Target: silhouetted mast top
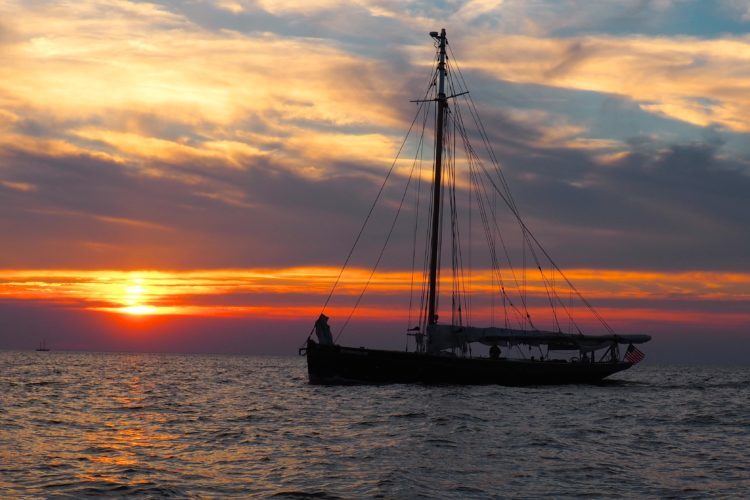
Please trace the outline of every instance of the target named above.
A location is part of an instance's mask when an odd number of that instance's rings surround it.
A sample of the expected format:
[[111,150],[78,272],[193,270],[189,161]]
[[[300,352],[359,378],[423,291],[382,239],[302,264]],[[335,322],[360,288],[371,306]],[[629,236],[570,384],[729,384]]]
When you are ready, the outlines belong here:
[[444,117],[447,105],[447,100],[444,87],[446,71],[445,67],[446,53],[446,30],[442,29],[440,33],[434,32],[429,34],[439,42],[438,85],[437,110],[437,119],[435,137],[435,158],[433,192],[429,277],[428,304],[428,324],[433,325],[437,323],[437,277],[439,265],[439,234],[441,227],[441,212],[440,214],[442,191],[442,161]]

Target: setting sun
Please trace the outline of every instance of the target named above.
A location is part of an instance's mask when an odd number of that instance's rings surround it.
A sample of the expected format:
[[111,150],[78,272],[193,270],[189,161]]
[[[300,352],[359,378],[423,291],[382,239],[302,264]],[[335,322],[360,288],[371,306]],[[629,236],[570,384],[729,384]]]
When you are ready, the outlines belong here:
[[145,289],[143,285],[143,279],[139,277],[133,279],[131,283],[125,287],[124,307],[119,308],[119,311],[126,314],[135,315],[146,315],[153,314],[156,309],[154,306],[147,305],[142,303],[144,299]]
[[135,305],[124,307],[119,309],[119,311],[126,314],[135,315],[148,315],[156,313],[157,308],[153,306],[143,305]]

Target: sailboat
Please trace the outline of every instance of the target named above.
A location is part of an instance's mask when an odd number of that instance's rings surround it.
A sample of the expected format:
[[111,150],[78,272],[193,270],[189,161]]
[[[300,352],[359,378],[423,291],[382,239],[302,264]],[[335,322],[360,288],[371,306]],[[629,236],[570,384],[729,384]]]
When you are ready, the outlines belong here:
[[51,350],[46,346],[46,340],[42,340],[39,344],[39,345],[36,349],[36,351],[47,351]]
[[[434,126],[434,153],[432,161],[432,182],[426,195],[429,205],[425,226],[425,246],[418,323],[407,327],[407,349],[403,351],[350,347],[336,343],[344,327],[334,339],[325,310],[393,170],[392,166],[364,223],[319,316],[299,353],[306,356],[309,379],[311,384],[392,383],[532,385],[551,384],[595,383],[613,374],[630,368],[645,356],[635,345],[648,342],[652,337],[642,334],[618,334],[579,291],[550,256],[522,218],[491,146],[491,142],[448,42],[445,29],[430,33],[437,50],[427,89],[422,99],[414,100],[418,108],[407,137],[416,123],[422,123],[421,148],[426,124]],[[502,325],[474,326],[470,315],[473,297],[463,264],[465,248],[460,239],[457,194],[466,189],[474,196],[470,202],[478,207],[492,267],[492,304],[503,303]],[[450,216],[451,260],[452,279],[450,321],[441,322],[439,316],[441,259],[446,213]],[[520,229],[524,266],[522,271],[514,267],[497,216],[496,206],[498,198],[510,213],[509,217]],[[549,302],[553,328],[540,330],[532,318],[535,300]],[[533,261],[540,274],[536,300],[528,294],[526,274],[526,258]],[[460,165],[466,166],[469,174],[468,188],[458,182],[456,153],[457,143],[465,148],[466,158]],[[580,309],[606,332],[598,335],[584,333],[582,322],[574,317]],[[487,148],[482,156],[471,143],[472,136],[465,126],[467,112],[477,126],[474,133]],[[393,230],[393,224],[370,277],[374,274]],[[488,355],[473,355],[478,345],[489,347]],[[355,310],[370,282],[369,278],[355,305]],[[574,296],[582,305],[573,307],[572,300]],[[562,331],[567,316],[568,331]],[[566,301],[561,283],[571,302]],[[413,339],[413,349],[409,350],[409,339]],[[415,265],[412,257],[412,282]]]

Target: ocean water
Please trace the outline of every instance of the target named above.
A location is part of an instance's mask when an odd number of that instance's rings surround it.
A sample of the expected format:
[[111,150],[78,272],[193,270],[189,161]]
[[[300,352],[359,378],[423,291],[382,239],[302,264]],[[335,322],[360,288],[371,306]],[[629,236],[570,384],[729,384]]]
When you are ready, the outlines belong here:
[[0,352],[0,498],[103,495],[199,497],[255,496],[302,497],[451,497],[460,498],[566,496],[620,497],[750,497],[750,367],[638,366],[602,385],[528,388],[396,385],[390,386],[324,387],[307,385],[304,358],[44,352]]

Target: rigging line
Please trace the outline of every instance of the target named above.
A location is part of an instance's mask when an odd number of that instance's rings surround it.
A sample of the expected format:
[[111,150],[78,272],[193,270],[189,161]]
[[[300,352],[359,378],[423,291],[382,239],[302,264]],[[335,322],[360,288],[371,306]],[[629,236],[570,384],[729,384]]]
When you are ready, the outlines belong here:
[[[433,66],[428,80],[429,84],[417,108],[417,111],[412,121],[405,137],[400,146],[396,156],[378,193],[358,234],[342,269],[325,303],[324,308],[326,307],[340,279],[367,224],[388,180],[407,141],[413,127],[422,110],[422,108],[426,103],[425,99],[429,94],[431,89],[435,88],[435,84],[438,70],[437,66]],[[359,304],[372,278],[383,255],[385,249],[391,236],[400,212],[409,187],[414,170],[415,165],[413,162],[407,184],[395,217],[385,243],[370,276],[347,319],[337,335],[336,340],[340,337]],[[425,124],[429,115],[428,111],[425,115]],[[422,136],[423,138],[425,125],[423,125]],[[438,60],[437,53],[434,62]]]
[[[516,275],[508,250],[498,224],[497,218],[493,216],[492,221],[498,235],[516,287],[520,299],[523,307],[525,315],[520,315],[523,319],[520,326],[523,330],[527,321],[532,328],[536,329],[531,318],[527,303],[526,297]],[[485,203],[489,204],[489,196],[483,183],[480,183],[477,177],[476,186],[477,196],[480,198],[482,207],[484,207]],[[498,275],[501,276],[499,261],[496,261]],[[510,298],[508,297],[510,304],[515,308]],[[494,239],[492,243],[494,253]],[[487,209],[483,208],[485,214]],[[481,186],[482,190],[478,190]]]
[[[494,289],[495,283],[494,272],[489,275],[491,279],[490,288],[493,293],[490,294],[490,326],[493,327],[495,326],[495,298]],[[496,196],[493,191],[493,204],[490,210],[493,218],[495,217],[496,207]],[[492,239],[494,245],[495,241],[495,234],[493,230]],[[473,209],[473,198],[471,202]],[[473,191],[473,189],[470,194],[470,198]]]
[[[458,111],[457,114],[459,116],[461,129],[461,134],[464,141],[464,145],[468,159],[476,164],[482,164],[481,160],[475,151],[469,139],[463,120],[463,116],[460,110],[461,106],[457,106]],[[502,240],[501,232],[495,218],[493,216],[498,233],[501,237],[501,241],[505,250],[504,240]],[[508,253],[506,248],[506,258],[512,271],[514,270]],[[486,194],[486,189],[483,188],[489,204],[489,198]],[[518,283],[517,278],[515,283]],[[515,280],[515,273],[514,278]]]
[[[467,291],[467,278],[463,261],[463,248],[461,243],[460,228],[457,228],[458,246],[459,277],[459,285],[460,287],[459,292],[463,298],[463,307],[465,311],[466,324],[471,325],[471,314],[470,291]],[[457,225],[459,221],[458,212],[456,217]],[[468,245],[471,246],[471,240],[469,240]],[[469,266],[471,266],[471,262],[469,262]]]
[[[456,246],[459,239],[457,232],[458,227],[456,218],[457,216],[455,192],[455,165],[452,161],[451,139],[450,134],[452,133],[449,125],[445,128],[447,148],[446,146],[446,161],[448,188],[449,207],[450,211],[451,239],[451,259],[452,281],[452,317],[451,324],[461,324],[461,304],[458,271],[458,252]],[[458,315],[458,323],[456,321],[456,312]]]
[[[420,331],[424,331],[427,323],[428,309],[427,297],[428,295],[429,252],[432,229],[432,224],[425,224],[425,233],[423,257],[422,278],[422,282],[420,302],[420,317],[419,321]],[[435,178],[435,159],[433,155],[431,174],[432,176],[432,183],[434,186]],[[432,203],[428,203],[428,220],[432,220],[433,207]],[[436,95],[437,89],[433,85],[433,96]],[[436,126],[437,118],[436,115],[433,121],[433,125]],[[432,110],[431,106],[427,109]],[[427,196],[430,196],[428,191]]]
[[540,265],[536,266],[539,270],[545,289],[546,294],[548,299],[553,316],[553,330],[556,326],[557,331],[561,333],[560,326],[555,307],[552,294],[555,291],[550,292],[550,287],[548,287],[548,282]]
[[[443,268],[442,264],[443,254],[442,250],[444,231],[444,204],[445,196],[444,181],[437,183],[437,154],[433,157],[433,177],[432,181],[433,193],[437,191],[437,199],[430,203],[430,221],[434,217],[436,209],[441,218],[434,228],[429,224],[428,239],[425,249],[427,254],[428,248],[431,252],[433,239],[437,241],[437,247],[434,252],[429,255],[429,261],[425,260],[426,267],[425,271],[431,275],[425,274],[425,286],[429,287],[434,277],[434,289],[425,288],[424,329],[433,321],[437,321],[438,317],[437,313],[440,309],[441,288]],[[433,92],[433,102],[435,102],[435,109],[434,130],[438,131],[438,125],[443,119],[445,115],[440,115],[439,90],[435,85]],[[442,137],[442,142],[438,144],[438,135],[443,135],[435,133],[433,152],[437,153],[438,147],[442,150],[445,148],[445,136]],[[431,274],[433,263],[436,263],[436,275]],[[436,40],[433,47],[440,50],[440,45]],[[432,304],[430,304],[430,292],[432,292]],[[438,61],[442,57],[438,52]],[[435,316],[430,316],[431,311]]]
[[[492,203],[490,212],[494,222],[496,221],[497,209],[497,194],[493,191]],[[491,326],[494,326],[495,318],[495,297],[494,292],[491,296]],[[507,311],[505,301],[503,297],[503,306],[505,314],[506,320],[505,324],[507,328]],[[495,232],[493,227],[493,243],[494,245],[496,230]],[[492,287],[494,290],[494,275],[492,275]]]
[[458,300],[460,325],[469,324],[469,309],[466,290],[466,279],[464,271],[463,258],[462,237],[461,239],[458,200],[456,196],[457,191],[456,187],[457,177],[457,173],[455,147],[455,121],[453,121],[454,125],[451,135],[451,155],[450,159],[452,172],[452,180],[451,189],[452,203],[454,207],[452,217],[455,228],[454,233],[455,242],[453,246],[454,247],[456,266],[455,278],[456,282],[456,289]]
[[363,288],[354,305],[345,322],[340,329],[334,341],[334,343],[338,341],[339,338],[350,321],[354,313],[358,307],[381,261],[394,230],[399,216],[409,189],[415,168],[415,164],[413,164],[402,196],[398,207],[385,241],[383,245],[373,268]]
[[[421,331],[427,312],[427,307],[426,303],[427,291],[428,255],[428,248],[431,232],[430,224],[425,224],[424,233],[422,257],[422,265],[420,298],[419,315],[418,323]],[[427,220],[431,220],[432,208],[431,204],[427,203]],[[434,169],[432,167],[431,173],[434,183]],[[433,160],[433,167],[434,167],[434,158]],[[428,192],[426,196],[430,196]]]
[[583,304],[588,308],[595,317],[605,328],[609,333],[614,334],[614,330],[598,312],[593,306],[581,293],[573,284],[541,244],[535,236],[528,228],[518,213],[515,211],[494,182],[491,176],[484,166],[480,163],[486,176],[494,188],[506,204],[514,214],[518,222],[524,229],[526,234],[538,247],[542,252],[546,258],[551,264],[561,275],[570,288],[574,291]]
[[507,299],[513,310],[519,315],[519,326],[523,326],[524,316],[506,293],[503,281],[502,274],[499,269],[499,265],[494,244],[491,238],[490,228],[483,202],[479,193],[477,185],[478,180],[471,163],[469,164],[471,181],[477,193],[477,200],[485,236],[487,240],[491,258],[493,265],[493,271],[497,273],[500,284],[503,297]]
[[458,218],[458,210],[456,194],[456,175],[455,152],[455,131],[450,128],[452,118],[450,114],[448,115],[449,123],[447,129],[449,135],[447,139],[448,147],[448,162],[450,186],[451,224],[452,242],[451,246],[452,250],[453,274],[453,292],[458,304],[458,324],[463,326],[463,321],[462,286],[462,266],[460,242],[461,244],[460,229]]
[[415,189],[415,222],[413,234],[412,257],[411,269],[410,286],[409,311],[407,328],[412,328],[411,321],[413,305],[413,300],[414,278],[416,263],[416,257],[417,237],[419,225],[419,212],[420,208],[422,165],[423,156],[424,136],[427,122],[429,115],[430,106],[426,106],[422,126],[419,143],[415,155],[415,163],[418,157],[419,168],[417,174],[417,185]]
[[522,291],[523,301],[525,305],[527,301],[527,278],[526,267],[527,269],[526,260],[526,237],[522,229],[522,233],[523,238],[522,243]]
[[488,245],[493,266],[493,270],[498,276],[502,291],[504,295],[504,299],[507,297],[513,307],[522,319],[523,317],[507,295],[504,288],[502,276],[493,239],[490,234],[488,219],[486,213],[484,206],[484,201],[479,190],[479,185],[478,176],[475,171],[473,157],[467,150],[472,150],[467,137],[465,131],[461,133],[464,140],[464,146],[467,151],[467,155],[469,158],[469,164],[470,176],[473,188],[477,194],[477,199],[483,226]]
[[[570,287],[575,291],[579,298],[587,307],[591,312],[600,322],[610,334],[615,334],[614,329],[612,329],[606,321],[588,301],[577,289],[557,265],[555,261],[551,257],[546,250],[530,231],[527,228],[527,233],[533,240],[554,268],[558,270],[563,278],[564,278]],[[535,259],[539,266],[539,261],[536,257],[536,254],[532,247],[530,246]]]
[[570,326],[571,322],[575,327],[579,334],[583,335],[582,331],[577,324],[568,308],[565,305],[563,301],[558,294],[554,292],[555,297],[560,304],[563,310],[564,310],[569,321],[569,327],[568,329],[570,333]]
[[[569,305],[572,309],[572,289],[571,291],[569,287],[568,292],[568,297]],[[569,335],[570,334],[572,329],[571,326],[571,322],[572,318],[569,314],[568,331]]]
[[[495,190],[514,215],[522,229],[524,241],[524,256],[525,254],[525,244],[528,243],[530,249],[538,266],[541,266],[533,248],[532,239],[544,254],[549,261],[558,271],[572,289],[575,290],[578,297],[610,333],[615,333],[604,319],[572,284],[569,280],[529,229],[525,224],[511,197],[510,201],[497,186],[481,160],[480,160],[469,143],[468,146],[477,163],[482,169],[485,175],[492,185]],[[521,297],[525,306],[525,297]],[[505,180],[501,176],[501,181]]]
[[521,312],[515,305],[508,295],[505,289],[494,242],[492,240],[490,228],[484,203],[478,188],[478,179],[475,170],[470,162],[470,175],[473,186],[477,194],[478,205],[485,237],[488,243],[493,270],[497,275],[503,297],[508,300],[513,310],[518,314],[519,320],[519,326],[523,327],[524,316]]
[[[468,271],[469,275],[468,282],[469,289],[467,294],[467,278],[464,272],[463,259],[463,248],[461,244],[462,240],[460,236],[460,226],[456,229],[458,240],[457,246],[460,275],[460,288],[459,292],[463,297],[463,304],[467,325],[471,323],[471,240],[471,225],[469,225],[469,237],[468,241],[469,249],[469,266]],[[451,119],[453,127],[452,132],[452,158],[454,173],[453,195],[455,200],[456,192],[456,188],[455,184],[456,176],[456,141],[458,125],[455,116],[457,106],[454,106],[454,111],[451,112]],[[454,82],[451,65],[449,64],[447,70],[448,82],[452,95],[455,95],[457,91]],[[471,205],[469,208],[469,218],[471,215]],[[457,212],[456,219],[458,225],[459,219]]]
[[[409,308],[408,316],[407,331],[412,330],[412,320],[414,293],[414,277],[416,266],[417,242],[418,228],[419,230],[421,192],[423,164],[423,154],[424,134],[430,106],[425,107],[425,117],[423,121],[422,130],[418,150],[419,164],[417,175],[417,185],[415,189],[415,218],[412,247],[412,257],[410,281]],[[420,344],[415,337],[415,350],[420,350]],[[406,335],[407,351],[408,349],[409,336]]]
[[[494,150],[491,146],[489,136],[479,115],[475,102],[470,94],[462,94],[470,115],[473,120],[477,130],[491,162],[505,191],[505,195],[510,199],[510,203],[515,210],[516,205],[509,186],[500,167],[499,162],[495,154]],[[456,61],[455,65],[461,80],[465,88],[468,87],[459,66]]]
[[[488,235],[489,233],[489,227],[483,202],[479,196],[477,196],[477,204],[480,214],[480,218],[484,232],[485,238],[487,239],[490,256],[492,263],[492,276],[496,273],[498,274],[499,282],[501,290],[504,290],[504,285],[502,275],[499,270],[499,266],[497,264],[496,250],[494,243]],[[477,191],[475,173],[474,175],[472,164],[469,162],[470,181],[471,189]]]
[[[584,334],[580,328],[568,308],[565,304],[563,300],[557,292],[552,287],[552,295],[558,302],[565,313],[569,320],[569,331],[571,322],[575,327],[579,334]],[[558,320],[557,321],[558,329],[561,333],[561,328]],[[555,320],[557,318],[555,311],[555,306],[553,306],[553,314],[555,314]],[[552,271],[554,274],[554,267]],[[544,280],[544,276],[542,272],[543,278]],[[554,287],[554,284],[551,285]],[[572,296],[571,301],[572,303]]]
[[508,314],[507,310],[506,299],[504,295],[503,297],[503,301],[504,319],[504,324],[506,328],[508,327],[509,323],[508,318]]
[[448,157],[448,196],[450,204],[451,245],[452,283],[453,307],[455,312],[458,316],[458,323],[453,319],[451,324],[461,324],[461,316],[462,310],[460,292],[459,266],[457,245],[459,238],[457,232],[458,228],[456,204],[455,191],[455,165],[451,164],[450,149],[447,149]]
[[[417,111],[404,138],[384,180],[360,230],[333,287],[327,298],[323,308],[324,311],[339,281],[368,222],[390,176],[407,141],[413,127],[422,110],[427,101],[424,100],[434,87],[438,70],[436,66],[431,73],[429,85],[417,107]],[[413,174],[416,160],[412,166],[405,190],[385,242],[371,273],[363,289],[346,321],[342,326],[337,335],[335,341],[339,338],[348,324],[357,308],[381,260],[394,229],[410,184]],[[425,113],[425,124],[429,114]],[[422,138],[424,134],[424,126],[423,124]],[[313,335],[311,330],[309,336]]]
[[[526,245],[528,244],[529,250],[540,272],[545,289],[546,294],[550,304],[555,323],[559,329],[559,321],[554,304],[554,298],[559,299],[556,293],[550,294],[548,283],[541,269],[541,263],[534,249],[532,242],[528,236],[531,233],[527,230],[522,232],[524,238],[523,243],[523,261],[524,259],[522,298],[525,307],[527,303],[526,290]],[[505,251],[508,262],[515,279],[515,274],[513,271],[509,256],[502,236],[500,236],[503,247]],[[496,218],[492,218],[499,233],[500,231]],[[527,311],[528,318],[531,325],[533,327],[530,316]],[[485,197],[489,198],[485,190]]]
[[[517,210],[516,204],[508,183],[499,165],[499,162],[490,143],[489,138],[483,123],[479,117],[479,114],[474,100],[470,93],[466,93],[464,97],[470,105],[469,110],[477,126],[489,156],[513,206],[513,208]],[[468,86],[459,65],[451,46],[448,45],[452,62],[455,66],[460,79],[463,84],[465,90],[468,90]]]
[[[391,165],[385,178],[382,183],[362,225],[358,233],[343,265],[327,297],[321,310],[322,315],[335,291],[360,239],[378,202],[399,158],[414,125],[421,112],[421,109],[424,103],[419,103],[417,111]],[[428,87],[425,97],[429,91]]]
[[[522,220],[516,204],[504,175],[494,152],[489,143],[489,139],[484,126],[482,122],[479,118],[475,103],[470,94],[464,94],[464,97],[470,104],[469,110],[478,125],[483,140],[503,186],[507,193],[508,199],[505,198],[491,179],[488,173],[485,172],[495,188],[514,214],[518,219],[524,232],[530,231]],[[571,282],[533,234],[529,234],[552,265],[561,275],[566,282],[575,292],[580,299],[605,328],[609,332],[614,334],[614,330],[590,303]],[[467,86],[459,65],[450,45],[449,47],[451,59],[456,68],[465,89]]]
[[[555,308],[553,296],[550,292],[550,287],[548,286],[548,282],[542,270],[540,259],[539,259],[531,241],[528,237],[528,232],[524,231],[523,234],[525,243],[528,243],[529,250],[540,273],[547,297],[549,301],[554,320],[553,325],[556,324],[559,332],[559,322]],[[524,243],[524,293],[526,293],[526,286],[525,245]]]
[[[519,286],[512,264],[510,260],[509,254],[496,218],[493,215],[493,222],[498,234],[509,266],[517,287]],[[553,289],[553,295],[561,305],[566,314],[575,326],[579,333],[582,333],[576,322],[572,317],[568,309],[558,295]],[[526,240],[528,244],[538,268],[540,263],[535,251],[530,240]],[[552,310],[559,328],[559,320],[556,315],[554,305],[551,304]],[[489,197],[485,189],[484,184],[481,185],[484,191],[484,195],[489,201]],[[548,299],[552,300],[548,290],[547,292]],[[543,281],[545,278],[542,272]],[[497,193],[493,190],[493,195]],[[546,280],[545,282],[545,289],[546,287]]]
[[458,291],[456,237],[456,231],[455,182],[455,169],[451,162],[452,157],[451,152],[451,134],[449,109],[446,104],[446,114],[447,122],[444,127],[444,132],[445,146],[444,150],[445,154],[446,182],[448,191],[449,209],[449,219],[451,235],[450,247],[451,267],[451,324],[455,324],[460,323],[460,312],[457,320],[457,312],[460,311],[460,297],[459,300],[459,305],[456,304]]
[[[551,280],[551,288],[552,294],[556,296],[555,283],[555,272],[554,268],[551,269],[552,275],[550,282]],[[555,306],[556,305],[552,304],[553,310],[553,315],[555,312]],[[558,330],[562,332],[559,322],[558,323]]]
[[[452,324],[462,324],[462,312],[460,290],[459,268],[457,244],[460,240],[458,235],[457,212],[455,192],[455,183],[456,179],[455,164],[452,159],[451,137],[447,137],[447,141],[449,145],[446,151],[449,189],[450,212],[451,234],[451,252],[452,274],[452,306],[453,312]],[[450,127],[448,126],[447,131],[450,135]],[[456,323],[456,313],[458,319]]]
[[[522,242],[523,246],[523,270],[521,283],[519,281],[512,263],[508,249],[504,239],[496,217],[494,215],[492,219],[495,230],[498,235],[512,276],[526,313],[528,319],[530,320],[530,316],[527,305],[525,267],[526,269],[525,258],[525,247],[526,241]],[[487,193],[484,183],[478,183],[478,185],[482,187],[483,195],[489,204],[489,196]],[[477,158],[477,162],[481,167],[481,162]],[[494,190],[492,194],[496,194]]]
[[[440,223],[438,226],[438,241],[436,258],[438,263],[437,270],[437,278],[435,290],[435,311],[439,311],[440,299],[440,294],[442,270],[443,266],[442,265],[443,254],[442,250],[443,246],[444,227],[445,201],[445,182],[443,181],[439,187],[439,205]],[[443,138],[442,149],[445,150],[445,143],[447,134],[443,134]],[[436,111],[436,123],[437,121],[437,113]]]
[[[468,296],[469,310],[471,310],[472,305],[473,275],[472,259],[473,241],[472,235],[473,229],[473,223],[472,216],[474,200],[473,199],[473,190],[469,189],[468,197],[469,195],[468,222],[468,243],[469,241],[468,252],[469,267],[468,276]],[[494,293],[491,293],[491,326],[494,326]],[[491,273],[491,290],[493,290],[494,282],[494,277]]]
[[555,323],[559,332],[560,328],[559,322],[555,308],[553,296],[554,290],[550,294],[550,288],[547,280],[542,269],[540,260],[537,255],[531,242],[527,237],[526,240],[529,245],[529,249],[540,273],[545,289],[546,294],[549,301],[554,320],[553,326]]
[[526,300],[527,287],[526,262],[526,244],[528,243],[529,250],[540,273],[545,290],[550,306],[554,321],[553,328],[556,323],[559,332],[559,321],[555,309],[554,300],[549,288],[547,280],[542,270],[540,259],[538,257],[532,243],[529,239],[526,231],[523,231],[523,235],[524,239],[523,244],[523,260],[524,264],[523,271],[523,281],[524,289],[523,287],[524,299]]
[[[428,312],[427,311],[428,278],[429,268],[429,244],[431,232],[431,225],[427,223],[425,230],[425,236],[423,242],[422,269],[421,284],[420,309],[419,325],[421,331],[425,325]],[[428,218],[425,220],[431,220],[432,210],[431,203],[428,208]],[[433,183],[434,181],[434,169],[433,171]]]
[[[517,277],[506,245],[496,217],[493,216],[493,223],[501,242],[508,265],[510,269],[527,318],[530,322],[530,316],[522,289]],[[471,145],[462,119],[462,115],[460,111],[460,106],[457,106],[459,119],[461,124],[461,134],[464,141],[464,147],[471,163],[478,165],[485,169],[481,161]],[[481,198],[478,188],[480,186],[489,205],[489,198],[484,183],[479,182],[477,177],[477,195]],[[500,268],[499,263],[497,261],[498,273]],[[483,199],[481,204],[484,205]]]
[[[448,122],[445,128],[447,148],[446,147],[447,157],[448,179],[450,207],[451,245],[452,281],[453,311],[454,316],[451,323],[455,325],[456,321],[455,314],[458,313],[458,325],[462,324],[462,309],[461,304],[458,254],[457,245],[461,238],[457,234],[458,227],[455,188],[456,181],[455,156],[453,153],[454,131],[451,126],[452,117],[450,113],[450,108],[446,107]],[[449,90],[451,89],[451,85],[449,75],[446,67],[446,78]]]

